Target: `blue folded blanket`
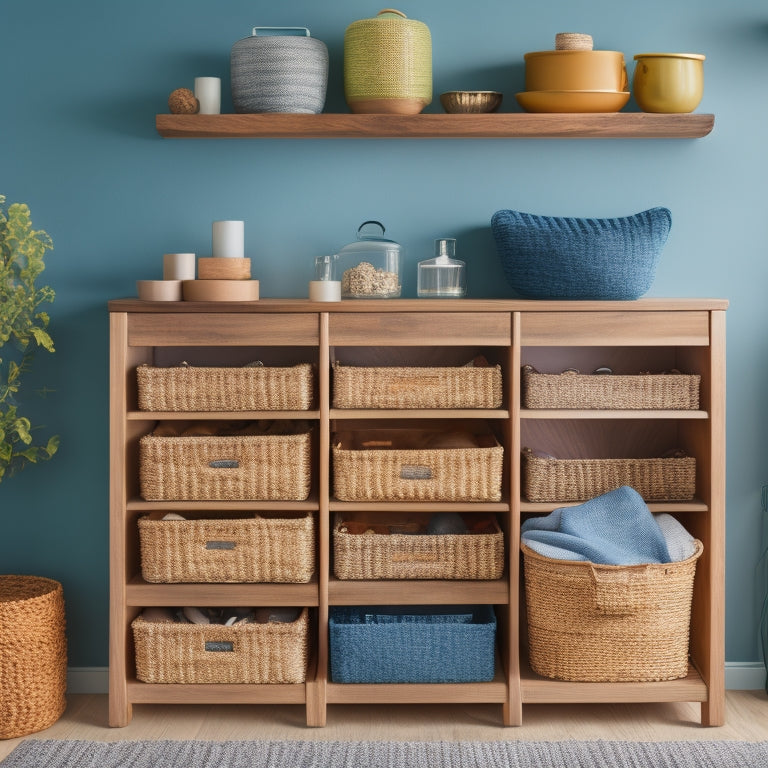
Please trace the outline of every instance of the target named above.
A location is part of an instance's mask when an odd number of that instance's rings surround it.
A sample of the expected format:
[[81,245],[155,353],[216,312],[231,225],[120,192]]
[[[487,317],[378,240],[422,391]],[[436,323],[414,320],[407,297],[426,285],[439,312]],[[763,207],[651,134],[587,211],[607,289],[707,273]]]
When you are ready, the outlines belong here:
[[577,506],[558,508],[548,515],[533,517],[525,521],[521,528],[523,543],[543,556],[558,559],[589,561],[600,564],[623,565],[672,562],[662,529],[638,492],[629,486],[623,486]]

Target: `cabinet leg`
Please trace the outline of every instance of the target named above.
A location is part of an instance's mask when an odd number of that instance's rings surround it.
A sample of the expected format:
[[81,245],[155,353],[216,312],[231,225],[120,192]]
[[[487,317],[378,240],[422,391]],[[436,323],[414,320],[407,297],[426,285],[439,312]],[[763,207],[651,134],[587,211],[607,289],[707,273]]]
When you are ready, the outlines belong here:
[[719,696],[715,698],[701,703],[701,725],[707,727],[716,727],[725,725],[725,705],[724,696]]
[[109,727],[125,727],[132,721],[132,704],[128,702],[116,702],[114,697],[110,695],[109,704]]
[[325,680],[317,680],[312,682],[308,682],[306,688],[306,714],[307,726],[312,727],[324,727],[326,724],[326,713],[327,709],[326,698],[326,685]]
[[519,701],[513,705],[506,701],[503,705],[503,726],[522,726],[522,707]]

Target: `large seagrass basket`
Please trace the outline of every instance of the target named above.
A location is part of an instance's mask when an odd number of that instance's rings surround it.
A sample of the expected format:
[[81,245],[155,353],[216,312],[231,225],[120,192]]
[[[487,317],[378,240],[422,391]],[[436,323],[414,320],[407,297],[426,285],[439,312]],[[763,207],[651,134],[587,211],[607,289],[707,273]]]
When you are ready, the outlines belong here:
[[251,623],[233,626],[146,621],[141,615],[132,622],[136,654],[137,680],[149,683],[178,683],[185,684],[208,683],[277,684],[301,683],[305,681],[309,646],[309,626],[308,609],[304,608],[294,622]]
[[671,563],[618,566],[546,558],[522,544],[527,615],[530,665],[535,673],[549,678],[573,681],[618,682],[657,681],[681,678],[687,676],[691,606],[696,563],[703,550],[701,542],[697,541],[695,555],[685,560]]
[[500,366],[422,367],[362,367],[337,364],[333,368],[333,408],[416,409],[500,408],[502,401],[502,378]]
[[414,447],[418,444],[429,445],[429,438],[422,440],[430,431],[418,432],[406,429],[370,429],[363,432],[341,432],[333,436],[332,445],[334,496],[340,501],[501,501],[501,493],[504,450],[492,434],[477,435],[477,444],[473,447],[442,448]]
[[522,456],[522,487],[524,496],[531,502],[550,502],[585,501],[624,485],[628,485],[638,491],[645,501],[692,500],[695,494],[696,462],[695,457],[582,459],[564,459],[544,458],[534,455],[530,449],[524,449]]
[[43,577],[20,575],[0,575],[0,739],[17,738],[48,728],[61,716],[65,709],[67,655],[63,590],[60,583]]
[[139,410],[179,412],[189,411],[294,410],[307,410],[311,407],[313,390],[313,369],[309,363],[279,367],[255,366],[231,367],[204,367],[188,366],[158,367],[143,365],[137,366],[138,402]]
[[179,520],[162,520],[163,512],[154,512],[139,519],[138,523],[141,555],[142,575],[146,581],[156,583],[207,582],[252,582],[307,583],[315,571],[315,526],[313,513],[259,513],[248,516]]
[[171,435],[152,433],[141,438],[139,445],[141,496],[147,500],[304,500],[309,496],[311,477],[311,443],[309,430],[291,434],[261,433],[256,428],[252,435],[246,430],[234,435]]
[[696,410],[699,406],[700,375],[678,374],[597,375],[566,372],[559,374],[540,373],[527,364],[522,369],[523,404],[525,408],[539,409],[557,408],[566,409],[627,409]]
[[473,533],[431,535],[423,532],[423,523],[417,522],[417,517],[398,515],[393,525],[382,524],[383,516],[370,513],[349,513],[344,516],[336,515],[333,533],[334,571],[337,578],[344,580],[387,579],[453,579],[484,580],[501,578],[504,566],[504,546],[503,535],[494,517],[484,519],[483,532]]

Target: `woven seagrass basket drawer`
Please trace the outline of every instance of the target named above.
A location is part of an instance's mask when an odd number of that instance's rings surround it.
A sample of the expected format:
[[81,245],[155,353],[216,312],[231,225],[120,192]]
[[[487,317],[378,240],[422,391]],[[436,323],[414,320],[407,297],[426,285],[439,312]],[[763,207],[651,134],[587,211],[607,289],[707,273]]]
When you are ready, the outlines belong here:
[[306,410],[311,407],[313,391],[313,367],[307,363],[285,367],[250,366],[236,367],[201,367],[191,366],[157,367],[142,364],[136,368],[139,410],[180,412],[189,411],[290,410]]
[[604,565],[546,558],[522,544],[530,660],[531,668],[539,675],[559,680],[606,682],[630,682],[670,680],[685,677],[688,672],[689,634],[693,586],[697,559],[703,550],[701,542],[697,541],[695,554],[686,560],[670,563],[626,566]]
[[399,515],[395,517],[369,512],[336,515],[333,533],[334,571],[337,578],[344,580],[385,579],[457,579],[478,580],[499,579],[503,573],[504,559],[504,546],[503,535],[494,516],[463,515],[467,532],[459,534],[428,534],[424,516]]
[[522,458],[522,488],[524,496],[531,502],[552,502],[585,501],[624,485],[630,486],[639,492],[645,501],[692,500],[695,494],[696,474],[696,461],[695,457],[583,459],[563,459],[543,458],[533,455],[530,450],[524,448]]
[[485,409],[500,408],[502,403],[502,378],[500,366],[424,367],[361,367],[335,364],[333,370],[333,408],[386,409]]
[[340,432],[333,436],[332,445],[334,494],[337,500],[354,501],[429,501],[499,501],[501,497],[503,449],[492,434],[460,436],[454,444],[468,447],[429,447],[435,445],[449,445],[446,432],[400,429],[373,429],[359,432]]
[[301,683],[305,681],[307,661],[309,653],[309,627],[308,608],[303,608],[298,618],[292,622],[249,623],[237,626],[190,624],[186,623],[146,621],[141,615],[131,623],[135,643],[137,680],[148,683],[180,683],[185,684],[208,683],[277,684]]
[[491,605],[472,606],[461,605],[433,606],[389,606],[332,608],[329,617],[331,676],[333,683],[363,683],[476,682],[493,680],[495,668],[495,646],[496,618]]
[[157,583],[210,582],[252,582],[307,583],[315,571],[315,522],[312,513],[260,513],[247,516],[181,520],[162,520],[163,512],[154,512],[138,520],[142,574],[145,581]]
[[695,410],[699,408],[700,375],[674,374],[607,375],[570,373],[552,374],[540,373],[527,364],[522,370],[523,406],[532,409],[628,409]]
[[141,438],[139,445],[141,496],[147,500],[303,500],[309,496],[311,476],[311,435],[309,429],[296,423],[286,429],[294,432],[271,431],[259,423],[231,429],[211,423],[202,424],[199,429],[205,432],[216,429],[215,434],[198,434],[196,424],[185,429],[183,422],[162,422],[154,432]]

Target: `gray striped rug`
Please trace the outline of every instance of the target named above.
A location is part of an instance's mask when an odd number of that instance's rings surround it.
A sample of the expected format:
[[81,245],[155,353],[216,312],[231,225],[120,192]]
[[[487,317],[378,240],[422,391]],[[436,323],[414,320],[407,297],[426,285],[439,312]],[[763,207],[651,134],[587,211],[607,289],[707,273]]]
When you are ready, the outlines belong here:
[[23,741],[1,764],[1,768],[467,768],[768,768],[768,742],[716,741],[661,742],[581,741],[543,742],[509,741],[477,742],[399,742],[277,741],[123,741],[107,742],[33,739]]

